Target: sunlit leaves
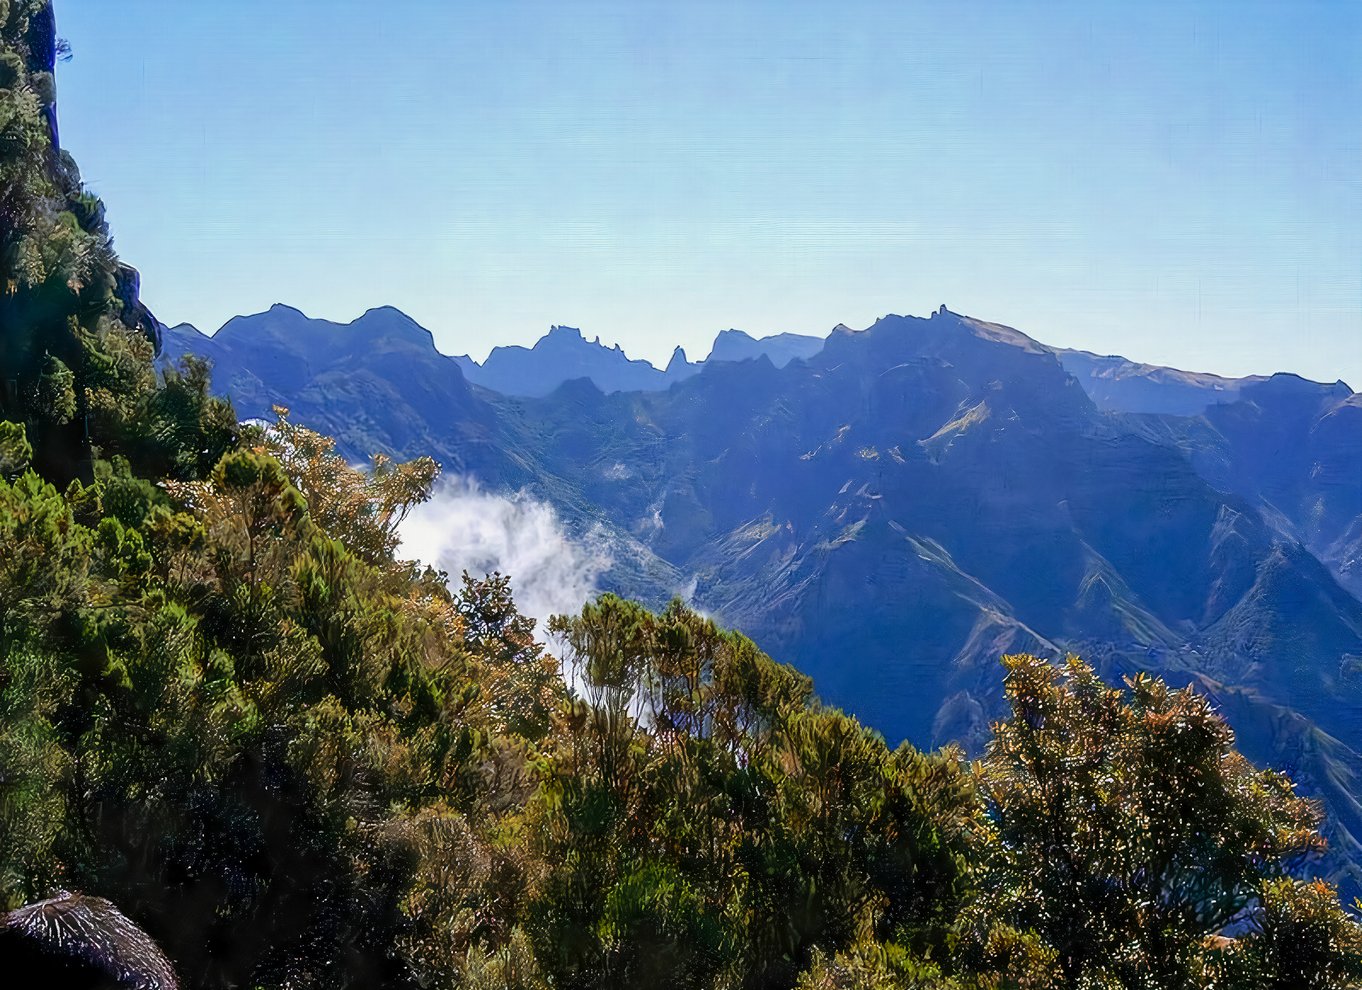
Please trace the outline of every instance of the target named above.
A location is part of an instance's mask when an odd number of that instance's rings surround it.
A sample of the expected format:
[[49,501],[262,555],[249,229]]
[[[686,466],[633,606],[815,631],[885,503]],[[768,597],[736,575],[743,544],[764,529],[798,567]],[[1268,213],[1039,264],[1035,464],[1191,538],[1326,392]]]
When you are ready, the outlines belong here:
[[247,441],[275,457],[309,504],[314,521],[329,535],[344,542],[350,552],[375,565],[391,561],[398,544],[397,529],[413,506],[428,500],[440,469],[429,456],[398,464],[384,455],[375,455],[367,471],[356,469],[335,453],[335,440],[289,421],[287,408],[275,407],[276,423],[247,437]]
[[1075,657],[1059,668],[1031,656],[1005,659],[1012,718],[997,725],[983,766],[997,831],[982,883],[992,899],[983,908],[1011,928],[1034,930],[1055,952],[1066,982],[1108,978],[1123,986],[1199,986],[1206,966],[1206,940],[1229,925],[1255,916],[1266,883],[1304,855],[1321,848],[1317,811],[1282,775],[1255,768],[1233,747],[1233,734],[1203,696],[1142,675],[1128,679],[1125,692],[1108,686]]

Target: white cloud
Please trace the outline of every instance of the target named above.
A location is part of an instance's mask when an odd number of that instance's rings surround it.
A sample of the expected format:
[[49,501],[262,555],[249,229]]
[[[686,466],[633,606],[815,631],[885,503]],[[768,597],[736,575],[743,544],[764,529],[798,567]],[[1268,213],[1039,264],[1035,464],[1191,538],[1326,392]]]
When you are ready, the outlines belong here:
[[496,570],[509,576],[518,610],[538,620],[540,635],[547,620],[553,614],[577,612],[597,591],[599,576],[610,566],[611,556],[598,532],[590,533],[585,541],[571,540],[552,506],[521,492],[508,497],[484,491],[474,479],[455,477],[443,483],[429,502],[415,508],[400,528],[400,556],[421,561],[445,571],[456,585],[463,570],[478,577]]

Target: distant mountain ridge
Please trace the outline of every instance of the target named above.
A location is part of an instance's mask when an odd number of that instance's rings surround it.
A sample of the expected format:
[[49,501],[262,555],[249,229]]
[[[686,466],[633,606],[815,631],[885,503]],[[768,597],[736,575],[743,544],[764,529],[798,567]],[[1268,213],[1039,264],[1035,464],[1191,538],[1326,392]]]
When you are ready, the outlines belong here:
[[698,367],[686,360],[684,351],[664,369],[658,369],[645,360],[628,358],[618,344],[611,348],[601,345],[599,338],[589,343],[577,328],[554,326],[530,348],[516,345],[495,347],[481,365],[465,355],[456,358],[468,381],[510,396],[546,396],[566,381],[578,378],[590,379],[604,391],[637,391],[662,389],[694,373]]
[[[620,346],[606,347],[598,337],[589,342],[578,328],[555,325],[531,347],[516,345],[496,346],[482,363],[465,354],[450,357],[470,383],[515,397],[547,396],[564,383],[578,378],[590,379],[602,392],[662,390],[699,372],[705,361],[691,362],[682,348],[676,347],[666,367],[659,369],[646,360],[629,358]],[[304,373],[309,364],[355,342],[373,342],[390,334],[434,347],[430,332],[393,307],[373,308],[347,324],[308,317],[291,307],[278,303],[266,312],[233,318],[210,337],[187,323],[161,330],[170,339],[165,351],[171,361],[187,351],[211,358],[219,368],[236,371],[265,354],[284,363],[278,370],[286,376]],[[759,339],[739,330],[730,329],[718,333],[707,362],[744,361],[767,357],[778,367],[819,352],[825,339],[786,332]]]
[[[718,333],[707,361],[732,361],[753,360],[765,356],[778,368],[782,368],[792,360],[809,358],[821,351],[826,338],[790,333],[782,333],[758,339],[738,330],[730,329]],[[844,324],[839,324],[831,333],[849,330]]]
[[[265,313],[233,318],[211,337],[186,324],[162,329],[165,361],[193,352],[213,361],[216,385],[252,416],[267,416],[272,404],[294,405],[309,389],[370,390],[391,410],[409,410],[408,417],[388,416],[390,429],[372,431],[370,448],[408,451],[418,435],[433,436],[425,425],[455,413],[454,422],[469,423],[467,388],[449,382],[451,365],[463,381],[514,398],[543,398],[580,378],[602,393],[663,391],[711,367],[740,361],[765,361],[778,370],[797,360],[811,361],[839,336],[860,333],[840,324],[825,338],[787,333],[759,339],[737,330],[720,331],[706,361],[690,362],[679,346],[664,370],[584,337],[580,330],[556,325],[532,347],[498,346],[481,365],[466,356],[447,357],[436,350],[432,334],[396,308],[378,307],[345,324],[308,317],[298,310],[278,303]],[[1235,378],[1183,371],[1084,351],[1048,347],[1010,327],[970,320],[979,336],[1029,352],[1052,354],[1102,412],[1135,416],[1128,429],[1185,451],[1200,473],[1219,488],[1262,503],[1275,525],[1310,547],[1354,594],[1362,594],[1362,400],[1345,383],[1320,384],[1289,374]],[[405,361],[429,370],[433,384],[410,395],[402,388],[384,386],[373,364]],[[461,461],[457,451],[449,450],[453,465]],[[954,316],[943,306],[934,317]]]
[[[513,397],[542,397],[574,378],[589,378],[602,392],[660,391],[697,373],[705,363],[768,359],[778,368],[813,356],[824,348],[826,337],[783,332],[758,339],[736,328],[719,331],[705,360],[691,361],[682,347],[675,348],[667,365],[660,369],[644,359],[630,358],[618,344],[611,347],[585,337],[580,329],[556,325],[531,346],[497,345],[481,363],[466,354],[451,356],[469,382]],[[1269,376],[1226,377],[1137,362],[1125,357],[1064,348],[1050,348],[1065,369],[1079,380],[1095,403],[1104,411],[1195,416],[1210,406],[1236,402],[1246,388],[1268,380]],[[431,333],[394,307],[376,307],[347,325],[308,317],[293,308],[278,303],[265,313],[235,317],[211,337],[186,324],[170,328],[172,356],[187,350],[209,354],[218,362],[236,363],[227,352],[240,347],[254,348],[253,338],[258,332],[286,354],[318,346],[330,349],[324,333],[343,328],[358,328],[362,337],[400,327],[428,338]],[[312,324],[291,343],[280,342],[275,331],[281,311]],[[841,323],[829,333],[853,332]]]
[[1056,353],[1067,370],[1081,381],[1099,408],[1111,411],[1196,415],[1210,405],[1236,401],[1244,387],[1266,380],[1266,376],[1252,376],[1236,379],[1212,374],[1188,372],[1176,369],[1136,362],[1120,356],[1102,356],[1083,350],[1055,349]]
[[[763,351],[750,361],[709,360],[661,390],[609,390],[577,367],[548,394],[512,397],[472,383],[458,360],[438,354],[429,335],[394,311],[374,310],[349,325],[322,324],[280,307],[207,337],[178,328],[166,333],[168,355],[195,350],[217,363],[217,386],[232,395],[241,416],[264,416],[275,401],[290,407],[299,421],[338,437],[347,456],[428,454],[492,490],[525,490],[551,503],[579,535],[607,540],[614,562],[605,587],[656,603],[678,592],[814,676],[821,693],[895,739],[977,746],[1001,706],[996,656],[1009,651],[1081,652],[1112,677],[1142,669],[1196,683],[1227,709],[1250,757],[1288,770],[1329,804],[1333,875],[1362,893],[1362,811],[1348,782],[1362,780],[1362,400],[1343,384],[1321,385],[1288,374],[1252,380],[1215,379],[1053,349],[1014,329],[940,310],[928,318],[889,316],[858,332],[841,326],[800,357]],[[605,351],[621,373],[634,366],[625,356],[561,329],[515,358]]]

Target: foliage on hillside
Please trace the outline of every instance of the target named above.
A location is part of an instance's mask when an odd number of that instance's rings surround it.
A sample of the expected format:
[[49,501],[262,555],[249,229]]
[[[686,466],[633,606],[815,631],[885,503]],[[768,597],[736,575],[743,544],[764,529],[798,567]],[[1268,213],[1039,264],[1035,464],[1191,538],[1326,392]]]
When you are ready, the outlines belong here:
[[981,763],[887,745],[880,736],[814,699],[810,681],[677,602],[658,615],[610,595],[555,623],[564,677],[513,606],[506,578],[466,579],[460,591],[391,555],[391,520],[429,491],[434,469],[420,463],[361,474],[330,453],[325,440],[282,419],[277,429],[251,431],[203,480],[152,485],[119,463],[100,462],[97,480],[60,491],[18,461],[0,485],[0,821],[0,893],[11,908],[63,886],[110,898],[155,935],[192,986],[782,987],[1090,987],[1298,986],[1301,972],[1338,987],[1362,973],[1362,935],[1327,886],[1291,881],[1286,868],[1320,845],[1314,811],[1281,776],[1249,766],[1203,698],[1141,677],[1114,691],[1074,659],[1062,670],[1027,656],[1007,660],[1012,714]]
[[13,908],[64,888],[106,898],[151,933],[190,987],[752,988],[1344,987],[1362,975],[1362,932],[1327,885],[1293,880],[1290,870],[1320,845],[1315,812],[1282,776],[1250,766],[1205,700],[1144,677],[1112,690],[1076,659],[1061,669],[1027,656],[1005,661],[1011,710],[982,762],[898,746],[816,700],[810,680],[678,602],[657,614],[609,595],[552,624],[563,666],[545,651],[497,574],[449,589],[443,575],[395,559],[394,526],[429,493],[438,470],[429,461],[350,468],[323,437],[287,421],[238,431],[229,406],[208,398],[203,367],[156,376],[146,338],[115,291],[119,269],[95,202],[53,147],[42,109],[51,102],[27,46],[38,2],[0,0],[5,79],[0,79],[1,316],[7,396],[0,425],[0,907]]
[[0,328],[0,417],[26,425],[38,466],[50,478],[91,480],[92,450],[123,455],[147,477],[196,477],[210,469],[231,441],[236,426],[228,404],[205,395],[206,369],[192,360],[158,380],[150,364],[157,327],[137,298],[137,274],[116,259],[102,203],[82,185],[74,159],[55,145],[55,88],[52,71],[56,47],[50,8],[44,0],[6,0],[0,4]]

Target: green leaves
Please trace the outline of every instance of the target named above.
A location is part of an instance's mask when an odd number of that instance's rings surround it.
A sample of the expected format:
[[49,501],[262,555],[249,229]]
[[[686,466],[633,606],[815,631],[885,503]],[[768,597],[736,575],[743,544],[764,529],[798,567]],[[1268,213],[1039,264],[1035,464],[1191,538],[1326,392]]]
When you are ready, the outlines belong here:
[[704,985],[789,986],[819,945],[835,952],[861,939],[901,935],[925,951],[944,951],[949,927],[968,890],[967,864],[982,832],[982,808],[971,774],[955,753],[925,756],[906,746],[891,752],[880,736],[839,711],[820,708],[812,699],[808,679],[764,656],[752,643],[673,601],[660,615],[605,595],[577,616],[555,618],[551,628],[562,637],[574,700],[551,737],[552,796],[534,809],[541,857],[554,867],[533,912],[535,942],[548,971],[565,986]]
[[1340,908],[1335,890],[1323,882],[1304,882],[1284,877],[1266,881],[1260,889],[1261,909],[1255,934],[1237,941],[1227,949],[1224,967],[1241,986],[1253,986],[1278,990],[1331,990],[1336,987],[1355,986],[1362,981],[1362,927]]
[[375,565],[391,565],[398,543],[397,529],[412,507],[429,499],[440,468],[429,456],[398,464],[381,454],[374,457],[368,471],[357,470],[334,452],[335,440],[290,422],[286,408],[275,406],[276,421],[270,428],[251,432],[247,440],[276,459],[308,502],[314,519],[328,535],[344,541],[348,551]]
[[22,424],[6,421],[0,421],[0,478],[12,480],[27,469],[31,463],[33,451],[27,439],[26,432]]
[[64,498],[52,487],[30,471],[10,482],[0,481],[0,651],[48,632],[59,632],[68,628],[90,597],[91,534],[75,522]]
[[59,358],[49,355],[44,362],[38,384],[36,412],[42,417],[55,425],[66,425],[76,416],[75,375]]
[[1007,927],[1033,931],[1054,950],[1066,980],[1113,979],[1123,986],[1199,987],[1208,961],[1207,940],[1244,917],[1263,917],[1270,885],[1297,859],[1321,848],[1317,811],[1282,775],[1254,768],[1233,746],[1233,735],[1204,697],[1141,674],[1126,681],[1127,693],[1103,685],[1091,668],[1072,656],[1061,669],[1032,656],[1005,658],[1012,719],[998,724],[983,765],[985,785],[997,830],[980,882],[990,897],[979,909]]
[[65,786],[71,767],[69,755],[63,748],[53,718],[58,708],[69,699],[72,683],[69,672],[62,670],[53,657],[29,650],[11,649],[0,662],[0,908],[11,909],[42,894],[57,875],[58,863],[51,848],[66,821],[67,807]]
[[[466,578],[456,598],[430,573],[392,561],[375,542],[359,554],[318,524],[290,469],[263,448],[232,450],[202,480],[151,485],[124,459],[99,463],[92,485],[73,484],[65,496],[30,470],[0,484],[0,890],[10,903],[45,893],[55,877],[128,905],[178,960],[200,965],[200,986],[345,981],[353,971],[387,984],[596,987],[1341,987],[1358,978],[1362,937],[1330,887],[1289,879],[1288,867],[1320,846],[1315,809],[1281,775],[1252,767],[1234,748],[1233,734],[1201,695],[1140,675],[1113,689],[1077,658],[1059,667],[1029,656],[1004,661],[1011,710],[981,764],[898,746],[813,697],[809,680],[677,601],[658,614],[610,595],[555,622],[567,680],[515,608],[505,577]],[[4,431],[22,459],[22,431]]]

